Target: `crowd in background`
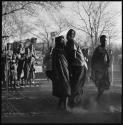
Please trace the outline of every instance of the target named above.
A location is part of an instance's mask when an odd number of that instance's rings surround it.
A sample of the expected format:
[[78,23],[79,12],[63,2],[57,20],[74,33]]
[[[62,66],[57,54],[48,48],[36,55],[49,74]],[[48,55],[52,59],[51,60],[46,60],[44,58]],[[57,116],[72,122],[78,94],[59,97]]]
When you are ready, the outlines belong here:
[[[55,96],[59,98],[58,107],[61,108],[63,103],[64,107],[67,111],[75,105],[81,102],[82,97],[84,90],[84,86],[88,75],[89,75],[88,71],[91,72],[90,79],[92,79],[98,91],[98,92],[96,100],[99,104],[100,99],[100,95],[101,97],[106,89],[107,91],[110,87],[109,68],[111,64],[111,57],[107,49],[106,48],[106,36],[104,35],[100,36],[100,45],[96,48],[92,54],[92,56],[90,60],[88,54],[88,49],[81,49],[80,45],[74,40],[76,33],[73,29],[70,29],[67,34],[66,39],[67,37],[67,42],[65,42],[65,40],[64,36],[59,36],[55,38],[55,47],[50,49],[46,56],[44,61],[47,66],[46,74],[48,78],[52,79],[52,92],[53,96]],[[91,70],[87,70],[90,69],[91,66]],[[49,60],[49,61],[46,60],[50,59]]]
[[24,47],[24,44],[22,43],[18,43],[20,47],[16,48],[16,51],[12,49],[12,44],[10,44],[8,43],[6,47],[2,52],[1,65],[2,71],[2,86],[5,87],[16,88],[16,86],[20,86],[27,85],[32,83],[34,78],[35,78],[35,72],[34,65],[36,62],[35,53],[33,44],[32,44],[28,47]]
[[[94,82],[98,92],[96,100],[99,102],[100,96],[103,95],[104,91],[109,89],[110,87],[109,69],[112,60],[111,51],[107,50],[106,45],[106,36],[104,35],[100,36],[100,45],[95,48],[94,52],[89,55],[89,48],[82,48],[74,39],[76,35],[76,32],[72,29],[70,29],[67,34],[66,39],[67,37],[67,43],[65,40],[64,36],[59,36],[55,38],[55,47],[50,47],[45,55],[46,56],[41,55],[42,59],[42,64],[41,62],[42,67],[46,67],[45,72],[48,79],[51,79],[52,83],[52,92],[53,96],[55,96],[59,98],[58,106],[59,108],[63,105],[66,110],[67,110],[71,107],[80,102],[84,91],[84,86],[86,82],[87,79],[91,79]],[[12,49],[12,48],[11,44],[7,44],[7,46],[2,52],[1,68],[2,74],[2,86],[7,88],[8,87],[16,89],[16,86],[20,86],[29,85],[33,84],[35,79],[35,67],[34,67],[37,62],[36,61],[36,54],[34,46],[34,44],[26,45],[26,47],[23,43],[19,43],[19,47],[17,49],[15,46],[16,50]]]

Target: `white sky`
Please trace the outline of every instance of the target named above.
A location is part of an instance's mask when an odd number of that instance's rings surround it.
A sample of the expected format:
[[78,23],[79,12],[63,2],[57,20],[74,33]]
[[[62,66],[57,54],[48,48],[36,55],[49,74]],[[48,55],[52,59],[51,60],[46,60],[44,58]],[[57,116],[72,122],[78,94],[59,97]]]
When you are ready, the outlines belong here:
[[[111,1],[111,3],[109,7],[107,8],[110,10],[115,12],[119,11],[120,12],[119,15],[116,20],[116,27],[118,31],[119,39],[118,39],[115,41],[110,41],[118,45],[121,45],[122,43],[122,34],[121,36],[122,30],[122,2],[118,1],[117,2],[115,1]],[[72,16],[71,7],[73,3],[74,2],[67,2],[65,1],[64,3],[65,9],[63,13],[68,16],[71,17]]]
[[[119,11],[120,13],[116,20],[117,21],[116,25],[117,24],[116,28],[118,29],[119,39],[112,41],[110,41],[119,45],[120,44],[121,46],[122,42],[122,34],[121,36],[122,28],[122,3],[120,1],[116,2],[113,2],[112,0],[110,7],[109,5],[109,9],[111,9],[113,11]],[[44,10],[43,12],[40,12],[40,16],[31,18],[27,17],[26,19],[26,17],[24,18],[26,22],[28,19],[28,24],[29,22],[32,26],[33,24],[37,19],[38,18],[45,20],[49,23],[50,22],[49,32],[55,31],[56,29],[56,28],[53,24],[49,15],[46,14]],[[64,1],[63,3],[65,7],[61,12],[66,16],[68,17],[66,18],[71,18],[73,17],[73,13],[71,9],[71,5],[74,3],[72,1],[68,2],[69,1]],[[76,18],[75,21],[77,21]],[[31,36],[26,36],[29,37]]]

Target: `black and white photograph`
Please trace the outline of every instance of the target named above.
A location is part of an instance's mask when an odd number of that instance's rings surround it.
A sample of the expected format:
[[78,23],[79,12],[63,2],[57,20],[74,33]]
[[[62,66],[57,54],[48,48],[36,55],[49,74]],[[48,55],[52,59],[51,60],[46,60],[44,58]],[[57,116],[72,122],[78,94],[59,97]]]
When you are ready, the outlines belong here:
[[1,102],[1,123],[4,124],[35,123],[82,123],[121,123],[122,121],[121,115],[122,103],[122,1],[1,1],[2,5],[2,23],[1,56]]

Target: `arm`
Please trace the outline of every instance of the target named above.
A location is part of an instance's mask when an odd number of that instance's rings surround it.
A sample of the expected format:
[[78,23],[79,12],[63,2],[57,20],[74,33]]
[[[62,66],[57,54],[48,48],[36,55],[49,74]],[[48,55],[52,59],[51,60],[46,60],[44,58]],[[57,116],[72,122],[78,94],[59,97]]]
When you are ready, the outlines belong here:
[[73,57],[75,60],[76,58],[77,47],[78,47],[76,42],[75,42],[72,44],[71,45]]

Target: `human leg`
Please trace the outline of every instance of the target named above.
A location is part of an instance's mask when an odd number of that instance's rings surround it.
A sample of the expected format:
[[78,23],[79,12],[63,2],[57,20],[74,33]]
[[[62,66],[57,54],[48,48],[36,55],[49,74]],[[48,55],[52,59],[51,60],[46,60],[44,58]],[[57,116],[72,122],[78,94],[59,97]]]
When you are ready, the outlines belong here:
[[98,88],[98,93],[96,99],[97,102],[100,103],[100,98],[103,94],[104,93],[104,89],[102,88]]
[[62,106],[62,101],[63,101],[62,97],[60,97],[58,103],[57,107],[59,110]]

